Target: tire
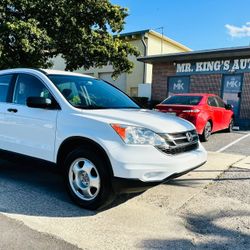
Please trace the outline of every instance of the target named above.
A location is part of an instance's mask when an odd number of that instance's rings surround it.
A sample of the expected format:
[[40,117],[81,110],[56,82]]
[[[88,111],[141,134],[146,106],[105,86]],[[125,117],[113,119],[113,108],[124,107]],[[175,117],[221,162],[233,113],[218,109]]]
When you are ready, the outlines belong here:
[[95,210],[104,207],[112,202],[114,198],[114,193],[112,189],[111,182],[111,177],[109,173],[107,164],[103,157],[94,150],[89,149],[77,148],[68,154],[65,161],[64,166],[65,182],[67,190],[72,200],[78,205],[86,209]]
[[203,143],[204,142],[208,141],[210,134],[211,136],[212,129],[212,125],[210,121],[207,121],[207,122],[204,128],[202,135],[201,134],[200,139]]
[[229,133],[233,131],[234,121],[233,117],[232,119],[231,117],[229,125],[227,129],[225,131]]

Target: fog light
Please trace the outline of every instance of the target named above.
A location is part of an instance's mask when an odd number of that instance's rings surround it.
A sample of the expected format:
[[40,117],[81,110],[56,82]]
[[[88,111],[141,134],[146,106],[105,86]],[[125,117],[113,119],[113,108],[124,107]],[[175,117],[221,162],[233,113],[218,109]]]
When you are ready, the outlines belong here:
[[143,176],[146,181],[160,181],[166,178],[166,173],[164,172],[147,172],[149,173],[145,173],[144,176]]

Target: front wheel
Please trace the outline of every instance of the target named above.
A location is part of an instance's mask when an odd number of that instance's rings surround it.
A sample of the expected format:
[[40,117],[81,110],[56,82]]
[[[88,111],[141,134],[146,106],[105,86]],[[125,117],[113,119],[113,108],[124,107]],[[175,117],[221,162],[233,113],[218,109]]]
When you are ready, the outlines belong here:
[[102,156],[98,155],[95,151],[78,148],[69,153],[65,161],[64,168],[66,186],[69,193],[74,202],[82,207],[87,209],[94,210],[104,206],[108,204],[113,200],[114,194],[111,185],[111,179],[109,175],[107,163],[105,161]]
[[212,131],[212,127],[211,122],[207,121],[207,122],[204,128],[202,135],[200,137],[201,141],[206,142],[204,141],[208,141],[209,136],[210,136]]

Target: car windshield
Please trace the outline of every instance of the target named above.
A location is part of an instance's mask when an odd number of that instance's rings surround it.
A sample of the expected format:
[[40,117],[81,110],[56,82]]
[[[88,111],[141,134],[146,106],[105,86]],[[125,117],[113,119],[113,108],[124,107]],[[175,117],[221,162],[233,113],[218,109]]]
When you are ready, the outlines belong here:
[[174,95],[176,96],[172,96],[163,101],[162,104],[171,104],[188,105],[198,105],[200,102],[202,98],[202,96],[190,96],[178,95]]
[[139,109],[140,107],[121,91],[111,85],[101,80],[93,78],[81,76],[59,75],[48,75],[48,78],[53,82],[70,104],[77,108],[88,109],[103,109],[116,108],[114,109],[126,108]]

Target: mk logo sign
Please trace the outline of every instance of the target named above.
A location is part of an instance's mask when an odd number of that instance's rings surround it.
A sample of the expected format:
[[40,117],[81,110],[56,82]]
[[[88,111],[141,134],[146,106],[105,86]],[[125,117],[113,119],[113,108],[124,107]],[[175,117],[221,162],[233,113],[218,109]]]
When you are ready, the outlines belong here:
[[226,87],[231,88],[239,88],[241,86],[241,82],[233,78],[232,79],[226,82]]
[[177,91],[184,90],[184,83],[180,80],[178,80],[177,83],[174,83],[173,88],[173,90],[179,90]]
[[168,82],[168,91],[169,95],[180,93],[185,93],[189,92],[189,87],[190,79],[189,75],[187,78],[187,76],[183,77],[179,77],[173,76],[174,77],[169,77]]

